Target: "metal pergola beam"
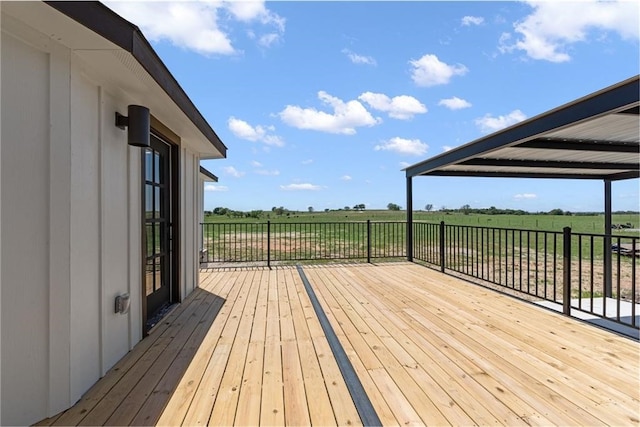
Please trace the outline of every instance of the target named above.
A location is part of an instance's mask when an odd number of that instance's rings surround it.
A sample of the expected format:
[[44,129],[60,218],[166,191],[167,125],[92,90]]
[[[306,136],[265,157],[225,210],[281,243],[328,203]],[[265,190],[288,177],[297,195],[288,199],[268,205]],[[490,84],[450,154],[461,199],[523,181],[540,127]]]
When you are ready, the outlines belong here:
[[582,169],[605,170],[640,170],[640,163],[618,163],[604,162],[560,161],[538,160],[522,160],[512,159],[490,158],[474,158],[459,163],[456,165],[465,166],[495,166],[504,167],[527,168],[546,168],[569,169]]
[[518,144],[513,147],[521,148],[544,149],[559,150],[582,151],[608,152],[611,153],[629,153],[640,154],[639,144],[635,143],[631,143],[607,141],[585,140],[581,140],[577,139],[573,140],[548,138],[536,139]]
[[500,178],[524,178],[547,179],[565,179],[588,180],[604,180],[602,179],[620,180],[640,177],[640,172],[634,173],[623,173],[608,175],[599,174],[589,175],[585,174],[577,176],[576,175],[559,173],[513,172],[505,172],[483,171],[479,170],[475,171],[437,171],[424,176],[459,177],[477,177]]

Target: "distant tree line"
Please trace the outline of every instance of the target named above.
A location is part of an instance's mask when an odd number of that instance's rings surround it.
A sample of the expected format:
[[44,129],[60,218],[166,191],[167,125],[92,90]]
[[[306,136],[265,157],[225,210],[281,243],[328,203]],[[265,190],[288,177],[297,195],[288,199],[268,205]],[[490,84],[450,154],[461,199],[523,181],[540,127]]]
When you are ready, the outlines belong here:
[[[545,212],[541,211],[535,212],[530,212],[519,209],[503,209],[492,206],[488,208],[472,208],[470,205],[466,204],[457,209],[453,209],[442,206],[437,212],[448,214],[461,213],[465,215],[474,214],[499,215],[528,215],[533,214],[540,215],[593,216],[602,215],[604,212],[576,212],[566,211],[558,208]],[[265,216],[270,217],[271,215],[280,216],[287,216],[299,214],[299,211],[291,210],[281,207],[273,206],[270,213],[259,210],[254,210],[246,212],[234,210],[224,207],[217,207],[212,211],[205,211],[206,216],[216,215],[227,216],[231,218],[253,218],[258,219]],[[352,207],[347,206],[337,209],[324,209],[324,212],[337,211],[363,211],[366,209],[365,204],[357,204]],[[389,203],[386,208],[391,211],[401,211],[402,207],[394,203]],[[614,214],[639,214],[639,211],[615,211]],[[428,212],[432,212],[434,208],[432,204],[426,204],[424,209]],[[310,214],[316,211],[313,207],[309,206],[307,210]]]
[[[470,205],[466,204],[457,209],[446,208],[445,205],[438,211],[444,213],[463,213],[464,215],[475,214],[500,215],[529,215],[533,214],[538,215],[550,215],[583,216],[593,216],[602,215],[604,212],[574,212],[568,211],[558,208],[553,209],[549,211],[544,211],[530,212],[519,209],[503,209],[492,206],[488,208],[472,208]],[[637,214],[640,212],[634,211],[615,211],[614,214]],[[431,212],[433,209],[433,204],[428,204],[424,206],[427,212]]]

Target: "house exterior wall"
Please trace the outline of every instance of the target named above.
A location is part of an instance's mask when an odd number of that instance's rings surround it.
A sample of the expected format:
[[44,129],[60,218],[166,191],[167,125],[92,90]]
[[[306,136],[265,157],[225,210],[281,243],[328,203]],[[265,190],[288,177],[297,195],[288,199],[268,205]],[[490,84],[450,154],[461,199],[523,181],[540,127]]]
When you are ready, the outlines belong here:
[[[49,288],[42,285],[49,282],[50,225],[49,220],[50,199],[48,195],[49,169],[49,130],[47,124],[50,118],[49,91],[49,55],[8,36],[3,33],[1,70],[2,86],[1,170],[2,248],[1,272],[2,276],[1,339],[2,343],[1,366],[2,424],[20,424],[12,421],[28,420],[30,410],[41,414],[47,410],[48,396],[47,383],[49,368]],[[11,126],[21,122],[23,126]],[[41,123],[35,127],[29,123]]]
[[[9,16],[2,15],[1,82],[2,89],[0,171],[1,338],[0,425],[29,425],[70,407],[103,375],[142,338],[141,149],[127,145],[126,132],[114,127],[114,111],[125,112],[130,103],[143,103],[145,99],[130,99],[107,81],[101,79],[72,51]],[[197,286],[198,274],[197,242],[198,154],[181,146],[180,169],[181,248],[179,286],[182,299]],[[114,298],[125,293],[131,296],[131,309],[127,315],[114,314]]]
[[182,172],[181,179],[181,216],[182,220],[181,239],[181,269],[182,274],[181,283],[181,295],[187,295],[195,289],[198,285],[198,271],[199,263],[198,252],[193,250],[197,245],[198,228],[197,223],[198,216],[197,197],[197,186],[199,170],[199,159],[196,154],[187,149],[183,148],[181,151],[181,168]]
[[198,174],[198,188],[199,190],[197,194],[198,199],[197,202],[197,228],[198,226],[197,234],[198,250],[200,251],[204,248],[203,235],[200,228],[199,224],[204,223],[204,202],[205,186],[206,182],[202,174]]

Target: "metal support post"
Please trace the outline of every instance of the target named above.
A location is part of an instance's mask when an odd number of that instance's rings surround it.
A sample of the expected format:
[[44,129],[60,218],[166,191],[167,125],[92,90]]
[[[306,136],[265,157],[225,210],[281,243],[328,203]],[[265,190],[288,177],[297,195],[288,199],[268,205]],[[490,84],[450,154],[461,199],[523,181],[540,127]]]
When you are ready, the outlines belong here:
[[412,178],[407,176],[406,189],[407,206],[406,209],[407,214],[406,235],[406,245],[407,261],[412,262],[413,260],[413,211]]
[[603,250],[604,256],[604,291],[606,297],[612,297],[612,219],[612,180],[604,180],[604,207],[605,215],[604,246]]
[[563,314],[567,315],[571,314],[571,227],[564,227],[563,230]]

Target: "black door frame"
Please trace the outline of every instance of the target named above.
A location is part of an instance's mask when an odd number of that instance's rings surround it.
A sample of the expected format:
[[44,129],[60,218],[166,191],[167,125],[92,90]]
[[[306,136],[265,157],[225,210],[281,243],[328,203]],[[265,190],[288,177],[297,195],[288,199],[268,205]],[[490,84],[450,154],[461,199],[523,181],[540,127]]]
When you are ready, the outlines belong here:
[[[169,148],[169,159],[170,175],[168,184],[170,188],[170,199],[169,203],[171,232],[169,261],[171,265],[169,278],[170,282],[170,303],[176,303],[181,301],[181,296],[179,283],[181,259],[180,246],[180,228],[181,223],[180,212],[180,138],[160,123],[152,115],[151,120],[151,134],[158,139],[167,144]],[[140,173],[141,181],[140,191],[141,197],[141,273],[140,288],[142,299],[142,337],[148,336],[147,319],[148,311],[146,289],[146,260],[147,256],[145,200],[145,153],[143,149],[141,157],[141,169]]]

